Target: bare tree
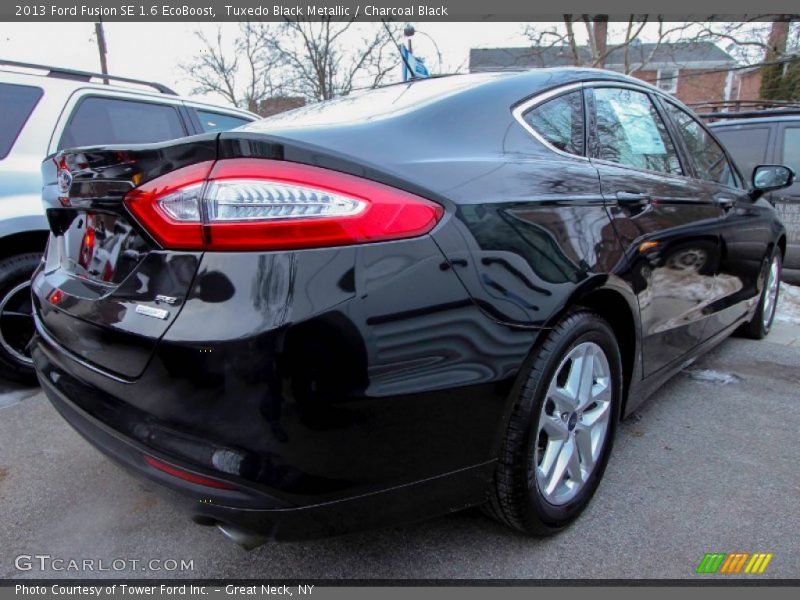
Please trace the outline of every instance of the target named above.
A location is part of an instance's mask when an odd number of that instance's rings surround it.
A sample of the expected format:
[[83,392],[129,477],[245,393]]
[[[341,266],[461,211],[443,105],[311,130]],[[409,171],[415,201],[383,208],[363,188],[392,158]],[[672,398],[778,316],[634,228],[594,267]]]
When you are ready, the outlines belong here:
[[237,38],[232,45],[226,45],[220,28],[215,38],[210,39],[202,33],[196,33],[205,46],[201,54],[183,68],[183,72],[196,83],[195,93],[217,93],[233,104],[256,112],[265,100],[279,96],[299,96],[311,101],[323,100],[347,94],[357,86],[369,87],[380,84],[392,70],[398,67],[400,58],[392,36],[396,34],[396,26],[385,27],[379,24],[356,25],[353,21],[339,23],[326,19],[319,21],[293,20],[278,24],[258,23],[241,23]]
[[282,24],[276,35],[272,35],[267,42],[268,49],[291,74],[289,87],[294,94],[301,95],[310,100],[323,100],[347,94],[358,84],[372,86],[380,84],[392,70],[399,66],[400,59],[392,36],[397,34],[394,25],[388,29],[377,23],[355,26],[354,21],[338,22],[324,19],[320,21],[291,20]]
[[592,33],[591,41],[592,41],[591,47],[594,55],[598,57],[596,64],[597,68],[604,66],[605,60],[607,53],[608,23],[608,15],[596,15],[592,23],[591,29]]
[[[608,58],[617,51],[621,51],[624,73],[644,69],[666,42],[681,40],[689,41],[701,41],[701,35],[693,35],[691,40],[687,36],[687,32],[697,28],[696,24],[689,22],[667,22],[660,16],[653,21],[646,15],[630,15],[622,30],[614,33],[610,32],[608,15],[591,15],[585,14],[576,19],[574,15],[564,14],[563,19],[563,31],[559,25],[543,30],[538,26],[529,26],[526,30],[526,34],[537,51],[544,52],[557,48],[563,50],[562,55],[569,56],[573,65],[601,68],[605,66]],[[649,44],[647,54],[641,50],[632,53],[631,49],[641,41],[649,24],[648,38],[654,40]],[[587,40],[585,45],[579,44],[576,23]],[[541,44],[546,39],[548,44]]]
[[258,26],[246,22],[239,25],[239,33],[231,46],[226,46],[221,27],[217,29],[216,36],[211,39],[202,32],[196,32],[197,37],[203,42],[204,47],[200,54],[191,62],[180,67],[183,73],[196,83],[192,93],[217,93],[235,106],[256,112],[263,101],[268,98],[280,95],[286,82],[275,77],[279,59],[270,52],[266,43],[268,39],[267,32]]

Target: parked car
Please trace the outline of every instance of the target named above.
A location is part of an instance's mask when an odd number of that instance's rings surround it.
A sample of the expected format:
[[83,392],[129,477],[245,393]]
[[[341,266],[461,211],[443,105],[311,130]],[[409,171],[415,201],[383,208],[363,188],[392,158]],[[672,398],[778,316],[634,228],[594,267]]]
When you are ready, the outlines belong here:
[[[32,355],[43,389],[64,418],[98,448],[134,471],[188,495],[190,512],[198,523],[215,524],[239,542],[255,543],[254,534],[278,538],[314,536],[414,519],[483,504],[496,519],[528,534],[552,534],[576,518],[594,494],[606,467],[617,423],[679,369],[738,329],[756,339],[768,335],[774,314],[787,234],[763,193],[791,184],[792,171],[780,165],[756,166],[753,185],[744,179],[710,131],[676,99],[634,78],[592,69],[539,69],[531,72],[460,75],[394,85],[299,109],[226,132],[146,146],[113,146],[66,150],[43,162],[44,195],[52,228],[47,254],[33,281],[36,329]],[[102,246],[103,268],[92,262]]]
[[[767,162],[783,163],[800,174],[800,110],[784,110],[776,109],[741,113],[726,113],[726,119],[709,124],[713,131],[726,147],[735,161],[744,172],[751,172],[755,165]],[[767,193],[764,197],[774,205],[787,230],[787,247],[783,273],[783,280],[800,285],[800,181],[796,180],[792,185],[784,189]]]
[[[246,111],[224,108],[180,98],[168,88],[160,84],[86,72],[0,60],[0,376],[25,383],[36,382],[28,346],[33,333],[29,280],[43,253],[48,233],[48,225],[41,202],[41,159],[61,149],[78,145],[155,142],[210,131],[221,131],[251,122],[259,117]],[[104,85],[102,79],[128,86]]]

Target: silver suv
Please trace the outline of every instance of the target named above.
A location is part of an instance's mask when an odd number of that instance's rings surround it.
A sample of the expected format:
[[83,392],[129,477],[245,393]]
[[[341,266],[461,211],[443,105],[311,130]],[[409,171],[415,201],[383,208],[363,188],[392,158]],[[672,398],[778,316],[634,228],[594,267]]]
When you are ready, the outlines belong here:
[[35,379],[27,347],[33,333],[29,280],[42,255],[49,229],[41,201],[41,160],[65,148],[100,144],[156,142],[185,136],[234,128],[260,118],[255,114],[232,108],[223,108],[178,97],[171,89],[156,83],[79,71],[0,60],[0,376],[26,383],[33,383]]

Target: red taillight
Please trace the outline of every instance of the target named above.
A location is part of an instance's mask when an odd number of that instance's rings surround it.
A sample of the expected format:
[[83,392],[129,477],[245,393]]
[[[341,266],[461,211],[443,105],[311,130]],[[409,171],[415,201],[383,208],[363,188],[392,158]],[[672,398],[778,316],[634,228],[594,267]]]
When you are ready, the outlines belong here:
[[234,486],[224,482],[208,478],[183,470],[160,461],[148,455],[144,455],[144,459],[147,464],[158,470],[180,479],[199,485],[221,489],[235,489]]
[[180,221],[171,218],[156,204],[160,198],[192,186],[203,185],[213,165],[213,161],[207,161],[176,170],[155,179],[129,192],[124,199],[125,205],[146,230],[164,247],[178,249],[203,249],[205,245],[202,222]]
[[338,246],[414,237],[430,232],[444,213],[443,208],[438,204],[398,189],[347,174],[311,166],[280,161],[253,159],[233,159],[220,161],[213,165],[205,163],[184,168],[154,180],[130,192],[124,200],[131,212],[163,247],[205,250],[270,250]]

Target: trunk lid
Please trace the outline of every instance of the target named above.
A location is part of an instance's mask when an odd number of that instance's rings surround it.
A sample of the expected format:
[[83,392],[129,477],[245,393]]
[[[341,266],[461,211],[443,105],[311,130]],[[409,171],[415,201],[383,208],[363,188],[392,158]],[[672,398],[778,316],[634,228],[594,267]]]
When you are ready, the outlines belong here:
[[128,191],[163,174],[192,165],[212,165],[216,157],[216,135],[206,135],[159,144],[122,147],[113,146],[65,151],[43,162],[43,197],[51,232],[42,269],[33,282],[35,310],[39,327],[57,343],[83,360],[126,379],[136,378],[142,373],[157,343],[177,316],[190,290],[202,252],[161,250],[125,210],[123,199]]

